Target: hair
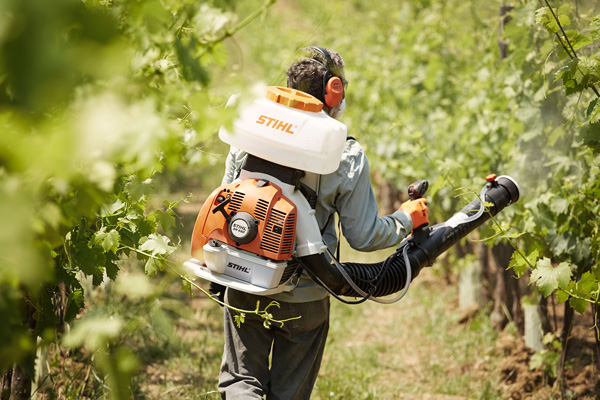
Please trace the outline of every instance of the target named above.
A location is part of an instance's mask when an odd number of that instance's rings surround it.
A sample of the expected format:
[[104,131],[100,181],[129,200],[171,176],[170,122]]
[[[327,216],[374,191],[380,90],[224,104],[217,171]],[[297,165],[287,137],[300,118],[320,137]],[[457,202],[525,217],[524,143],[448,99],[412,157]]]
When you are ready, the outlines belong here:
[[[304,56],[293,63],[289,68],[287,72],[287,79],[288,87],[302,91],[315,97],[324,103],[323,92],[323,81],[324,77],[327,72],[327,59],[322,53],[315,49],[309,47],[302,50]],[[343,77],[344,62],[341,56],[337,52],[326,49],[329,54],[334,65],[332,73],[337,76]]]

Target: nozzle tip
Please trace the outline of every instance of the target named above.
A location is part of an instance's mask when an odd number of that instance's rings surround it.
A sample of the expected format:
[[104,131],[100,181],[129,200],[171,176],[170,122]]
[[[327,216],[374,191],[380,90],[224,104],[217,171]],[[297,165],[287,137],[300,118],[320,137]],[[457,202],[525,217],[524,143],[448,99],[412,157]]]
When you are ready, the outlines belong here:
[[494,173],[490,174],[486,176],[486,180],[487,182],[491,182],[495,181],[497,177],[496,174],[492,174]]

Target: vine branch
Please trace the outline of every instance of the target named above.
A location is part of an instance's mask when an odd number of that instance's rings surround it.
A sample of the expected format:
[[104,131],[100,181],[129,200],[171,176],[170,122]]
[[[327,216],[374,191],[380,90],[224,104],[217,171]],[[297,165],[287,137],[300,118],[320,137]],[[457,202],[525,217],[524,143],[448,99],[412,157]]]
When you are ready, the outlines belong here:
[[[550,5],[548,0],[544,0],[558,26],[564,37],[564,38],[572,52],[571,54],[562,40],[558,32],[555,32],[555,34],[563,48],[572,60],[579,60],[575,50],[572,45],[558,17]],[[589,86],[599,99],[600,97],[600,93],[593,84]]]
[[257,9],[245,18],[238,24],[230,30],[226,30],[220,37],[209,43],[199,55],[198,58],[200,59],[209,52],[213,50],[216,45],[222,42],[228,38],[232,36],[243,28],[274,4],[278,0],[267,0],[263,6]]
[[273,300],[262,310],[260,310],[260,302],[257,302],[256,310],[245,310],[231,306],[219,300],[219,299],[212,295],[188,277],[182,274],[174,268],[175,263],[172,261],[165,258],[162,258],[131,246],[124,245],[120,248],[125,248],[147,257],[164,262],[165,266],[183,280],[196,288],[205,294],[209,298],[220,305],[234,311],[243,318],[245,314],[254,314],[264,319],[265,321],[265,327],[273,323],[281,324],[279,325],[283,326],[285,322],[302,318],[300,316],[294,317],[282,320],[278,320],[273,318],[272,314],[268,312],[268,309],[273,306],[280,308],[280,305],[277,301]]

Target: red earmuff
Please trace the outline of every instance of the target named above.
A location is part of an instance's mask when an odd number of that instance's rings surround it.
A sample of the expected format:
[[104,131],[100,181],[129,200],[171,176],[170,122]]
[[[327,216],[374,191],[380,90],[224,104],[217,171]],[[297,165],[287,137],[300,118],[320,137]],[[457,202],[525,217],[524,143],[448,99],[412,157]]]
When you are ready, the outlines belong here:
[[326,105],[330,107],[334,107],[338,105],[342,101],[344,93],[343,82],[338,76],[334,76],[329,79],[325,85],[324,96],[325,101]]

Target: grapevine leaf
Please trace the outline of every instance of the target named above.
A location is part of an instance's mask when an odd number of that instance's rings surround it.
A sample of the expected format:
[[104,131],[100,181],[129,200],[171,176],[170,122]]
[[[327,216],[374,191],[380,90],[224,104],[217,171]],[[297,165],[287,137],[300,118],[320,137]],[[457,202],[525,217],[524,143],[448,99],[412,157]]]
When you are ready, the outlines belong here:
[[539,352],[537,353],[536,353],[531,356],[529,366],[530,370],[534,370],[538,368],[543,366],[544,362],[544,357],[543,353]]
[[589,28],[592,40],[595,40],[600,39],[600,15],[598,16],[592,18]]
[[192,285],[190,281],[182,278],[182,285],[181,289],[189,293],[190,297],[193,297],[194,295],[192,288]]
[[552,266],[551,261],[549,258],[544,257],[543,259],[539,260],[535,268],[532,272],[530,280],[530,284],[535,283],[542,294],[547,297],[555,290],[559,288],[565,288],[569,284],[572,274],[569,264],[565,263],[559,264],[556,268]]
[[170,239],[163,235],[154,233],[140,240],[141,245],[140,248],[143,251],[151,252],[153,256],[157,255],[168,256],[176,250],[176,247],[169,245]]
[[557,299],[559,303],[563,303],[567,301],[568,300],[570,296],[566,291],[560,289],[558,290],[557,291]]
[[163,231],[165,231],[165,232],[176,225],[176,220],[174,216],[160,210],[156,210],[155,212],[155,216],[156,220],[160,225]]
[[115,201],[109,204],[105,204],[101,207],[100,214],[101,217],[111,216],[115,215],[119,215],[125,210],[126,204],[119,199],[116,199]]
[[241,323],[242,325],[245,321],[245,312],[244,314],[243,312],[236,315],[234,315],[234,320],[238,328],[241,328]]
[[591,270],[594,276],[599,280],[600,280],[600,264],[596,263],[597,264],[593,265]]
[[116,260],[109,260],[105,265],[105,269],[107,277],[113,281],[117,278],[117,273],[118,275],[119,268],[115,261]]
[[600,59],[593,57],[581,57],[578,64],[578,69],[576,77],[580,83],[590,86],[600,81]]
[[65,322],[71,322],[76,317],[80,310],[84,307],[85,303],[83,289],[76,289],[70,294],[68,298],[67,303],[65,314]]
[[581,292],[582,294],[586,295],[590,293],[594,289],[598,289],[598,281],[592,272],[588,271],[583,274],[581,278],[577,283],[577,290]]
[[153,192],[153,181],[149,178],[143,181],[136,175],[132,175],[128,180],[125,186],[125,191],[132,202],[137,203],[143,200],[148,198]]
[[150,277],[154,277],[158,272],[163,270],[164,268],[164,262],[160,259],[156,257],[150,257],[146,262],[144,270],[146,274]]
[[583,140],[584,144],[592,149],[596,153],[600,153],[600,121],[597,121],[588,125],[584,130],[583,135]]
[[600,112],[600,105],[599,98],[595,98],[594,100],[590,102],[586,111],[586,115],[588,119],[587,123],[596,122],[598,121],[598,116]]
[[90,247],[84,242],[78,242],[75,246],[73,254],[73,259],[83,273],[93,276],[93,284],[97,285],[101,283],[103,279],[103,273],[104,271],[102,266],[105,264],[106,258],[102,248],[96,244]]
[[561,215],[567,212],[569,203],[567,199],[562,197],[557,197],[552,200],[550,204],[550,208],[552,212],[558,215]]
[[565,32],[567,38],[574,50],[577,50],[592,43],[592,40],[588,37],[582,34],[576,30],[569,30]]
[[[536,10],[535,17],[535,22],[538,24],[543,26],[549,33],[553,34],[557,32],[560,28],[549,7],[543,7]],[[558,20],[563,27],[568,26],[572,23],[568,15],[563,14],[558,16]]]
[[194,56],[195,51],[195,41],[190,41],[189,45],[184,45],[178,38],[175,42],[175,48],[177,56],[182,73],[183,78],[188,81],[196,81],[202,84],[206,84],[210,78],[208,73],[204,67],[200,63],[197,57]]
[[556,80],[561,79],[562,80],[566,95],[571,95],[571,94],[580,92],[586,88],[587,79],[583,79],[586,77],[580,72],[579,65],[580,60],[581,59],[577,58],[570,61],[564,66],[556,73]]
[[576,311],[581,314],[585,314],[584,313],[587,307],[588,303],[587,301],[573,297],[572,296],[569,300],[569,305]]
[[535,250],[529,254],[525,260],[521,255],[521,253],[515,251],[511,257],[510,263],[508,268],[512,268],[518,278],[520,278],[525,272],[529,264],[530,265],[535,265],[539,257],[539,250]]
[[114,229],[106,233],[106,227],[104,226],[99,230],[94,235],[93,243],[102,247],[105,253],[111,251],[116,254],[121,239],[119,233]]

